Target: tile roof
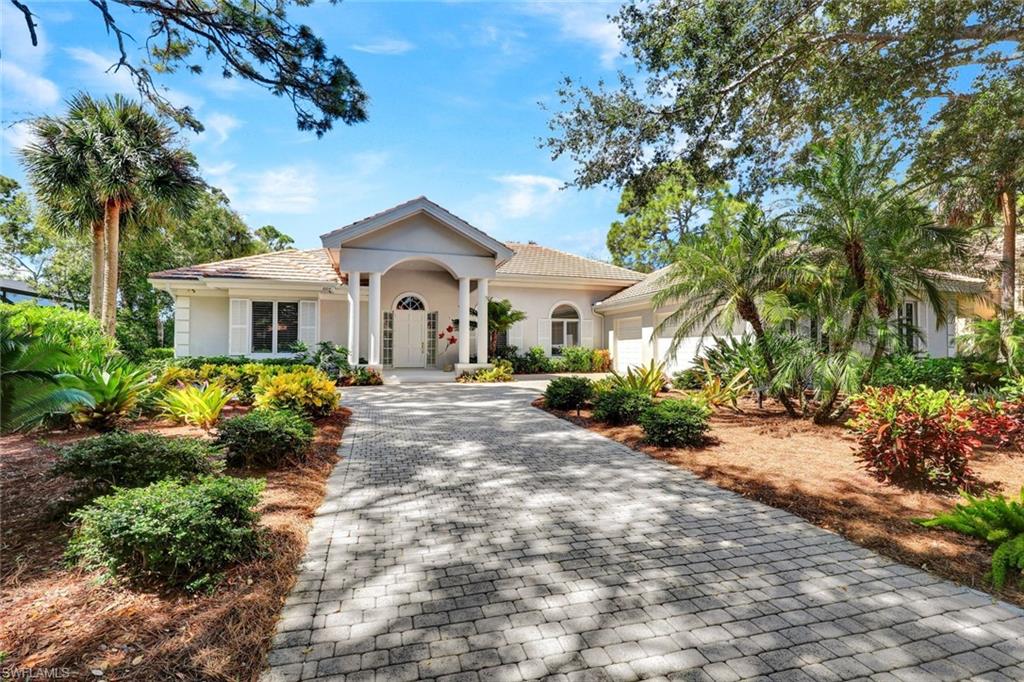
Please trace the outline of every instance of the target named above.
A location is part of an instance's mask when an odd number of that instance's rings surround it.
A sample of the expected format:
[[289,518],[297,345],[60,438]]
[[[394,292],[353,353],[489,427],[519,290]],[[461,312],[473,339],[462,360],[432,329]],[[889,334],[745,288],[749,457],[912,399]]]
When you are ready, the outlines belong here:
[[[670,266],[666,266],[649,274],[641,281],[600,301],[598,305],[602,307],[606,306],[641,302],[667,287],[669,283],[668,273]],[[946,271],[931,270],[927,271],[935,280],[936,288],[942,291],[961,293],[985,293],[987,286],[986,281],[980,278]]]
[[517,275],[543,277],[560,277],[601,279],[622,281],[624,287],[632,282],[638,282],[644,278],[644,274],[606,263],[535,244],[509,242],[505,244],[516,253],[498,267],[497,271],[499,275]]
[[156,279],[170,279],[197,280],[201,278],[224,278],[257,279],[319,283],[340,284],[343,280],[335,268],[326,249],[322,248],[304,250],[290,250],[267,253],[150,273],[150,277]]

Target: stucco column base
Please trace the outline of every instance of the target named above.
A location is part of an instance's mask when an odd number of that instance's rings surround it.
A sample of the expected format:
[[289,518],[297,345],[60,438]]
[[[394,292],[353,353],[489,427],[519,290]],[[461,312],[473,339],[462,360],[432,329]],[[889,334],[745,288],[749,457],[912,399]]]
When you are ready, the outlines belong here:
[[454,365],[455,369],[455,376],[457,377],[466,372],[473,372],[482,369],[489,369],[493,367],[493,363],[457,363]]

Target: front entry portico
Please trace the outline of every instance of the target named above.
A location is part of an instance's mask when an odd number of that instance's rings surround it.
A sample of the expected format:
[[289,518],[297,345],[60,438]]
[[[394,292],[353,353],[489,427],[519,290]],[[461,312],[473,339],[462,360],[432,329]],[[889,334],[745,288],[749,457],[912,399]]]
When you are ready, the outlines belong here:
[[[428,331],[431,314],[440,329],[447,328],[447,319],[459,320],[462,327],[454,332],[457,360],[453,363],[457,373],[487,365],[488,321],[488,281],[495,277],[497,264],[513,256],[511,249],[422,197],[323,236],[324,247],[330,250],[346,280],[348,317],[348,347],[352,358],[366,358],[367,364],[380,368],[389,360],[392,367],[425,367],[439,360],[427,342],[437,343],[438,330]],[[397,300],[393,310],[382,307],[382,278],[407,273],[414,267],[420,268],[425,278],[444,273],[449,286],[457,282],[457,309],[439,316],[437,311],[448,307],[452,301],[437,300],[433,293],[426,292],[435,307],[427,310],[424,299],[414,294]],[[475,353],[478,363],[472,364],[470,319],[474,317],[477,328]],[[390,334],[390,358],[385,358],[384,336]],[[367,323],[365,338],[360,330],[361,318]],[[390,313],[390,330],[384,315],[384,309]],[[363,304],[363,286],[369,288]],[[474,288],[476,301],[470,300]],[[417,291],[422,287],[411,282]],[[360,349],[361,341],[368,345]]]

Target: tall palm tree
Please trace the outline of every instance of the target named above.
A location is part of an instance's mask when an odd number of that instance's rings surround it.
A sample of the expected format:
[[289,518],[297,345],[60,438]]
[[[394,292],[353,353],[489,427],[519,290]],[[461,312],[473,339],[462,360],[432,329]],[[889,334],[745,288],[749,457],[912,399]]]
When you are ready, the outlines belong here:
[[[119,268],[119,249],[122,218],[129,217],[128,224],[140,225],[165,219],[169,214],[185,215],[195,201],[202,186],[194,156],[178,144],[175,131],[138,104],[118,95],[110,99],[98,100],[80,93],[70,101],[65,117],[40,119],[34,126],[39,138],[23,150],[22,157],[39,199],[59,224],[71,225],[89,215],[94,226],[97,215],[102,217],[104,252],[101,317],[104,332],[111,336],[115,334]],[[97,250],[94,243],[94,274]]]
[[[838,331],[831,351],[837,356],[849,356],[856,342],[874,339],[871,359],[867,364],[861,378],[868,380],[893,339],[888,326],[901,301],[922,291],[940,321],[945,320],[947,312],[933,272],[966,253],[969,235],[962,229],[937,224],[921,201],[912,180],[900,184],[891,179],[900,159],[888,153],[883,145],[846,136],[810,147],[810,162],[793,173],[792,179],[801,192],[800,205],[794,215],[820,273],[829,273],[817,292],[831,302],[818,308],[835,311],[827,323]],[[839,392],[838,388],[824,394],[814,419],[819,422],[830,421]]]
[[[683,339],[699,326],[701,335],[709,335],[717,325],[731,328],[737,316],[751,327],[770,382],[776,377],[777,365],[769,338],[770,321],[775,311],[788,306],[784,290],[795,280],[800,268],[800,258],[794,247],[794,234],[778,221],[767,219],[757,206],[745,204],[729,197],[719,196],[712,202],[710,218],[701,235],[679,246],[674,263],[666,270],[667,286],[654,296],[654,306],[677,304],[677,309],[661,325],[678,325],[670,350],[674,352]],[[788,414],[797,416],[796,410],[785,391],[777,394]]]
[[92,180],[87,163],[87,149],[93,144],[62,118],[42,117],[31,122],[32,135],[35,141],[22,151],[22,158],[28,177],[41,208],[41,218],[64,236],[79,234],[88,228],[91,244],[91,269],[89,313],[98,319],[101,317],[106,248],[102,206],[95,201],[96,192],[91,185]]

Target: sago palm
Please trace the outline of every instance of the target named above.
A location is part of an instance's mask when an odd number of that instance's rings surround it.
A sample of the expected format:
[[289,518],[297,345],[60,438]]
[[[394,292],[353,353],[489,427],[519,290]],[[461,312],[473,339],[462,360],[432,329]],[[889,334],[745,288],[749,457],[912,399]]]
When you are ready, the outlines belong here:
[[71,225],[87,216],[95,223],[95,216],[102,216],[104,253],[101,319],[105,333],[113,337],[116,324],[121,219],[127,215],[136,226],[160,220],[169,214],[184,215],[196,199],[203,184],[197,173],[197,164],[192,154],[178,145],[175,131],[138,104],[120,96],[101,101],[81,93],[73,98],[65,117],[40,119],[33,125],[38,137],[22,151],[22,158],[39,200],[58,224]]
[[0,328],[0,350],[3,360],[0,370],[0,431],[5,433],[30,427],[51,414],[67,412],[77,405],[91,405],[91,396],[79,388],[75,379],[63,372],[63,367],[73,359],[67,350],[54,342],[24,334],[13,334],[4,323]]
[[[794,245],[794,235],[779,222],[767,219],[758,207],[744,204],[728,197],[720,197],[712,203],[710,219],[700,236],[679,246],[675,261],[666,272],[667,286],[654,296],[655,307],[671,304],[679,306],[661,325],[679,325],[668,352],[674,353],[683,339],[699,328],[699,334],[706,336],[721,327],[731,328],[737,316],[751,326],[769,381],[774,379],[777,364],[768,341],[768,327],[778,310],[788,307],[785,290],[799,273],[800,259]],[[796,411],[785,392],[778,394],[787,412],[795,417]]]

